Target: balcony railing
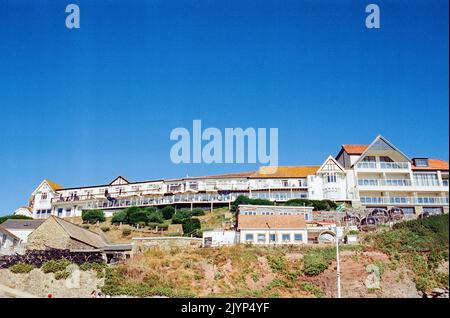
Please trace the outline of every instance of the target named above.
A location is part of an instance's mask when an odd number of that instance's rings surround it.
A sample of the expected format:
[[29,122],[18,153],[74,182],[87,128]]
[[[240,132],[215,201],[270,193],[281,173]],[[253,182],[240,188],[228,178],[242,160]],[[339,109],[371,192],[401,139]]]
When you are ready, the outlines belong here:
[[358,186],[398,186],[403,187],[407,186],[430,187],[437,187],[448,186],[448,181],[439,182],[438,180],[416,180],[412,181],[408,179],[358,179]]
[[407,162],[361,162],[357,164],[357,168],[362,169],[381,169],[388,170],[405,169],[409,169],[409,163]]
[[[80,205],[80,209],[93,209],[100,208],[107,209],[122,208],[132,206],[147,206],[171,204],[182,203],[211,203],[209,202],[218,203],[228,203],[234,201],[240,193],[218,194],[197,194],[184,194],[168,196],[152,197],[138,197],[134,198],[112,199],[108,200],[106,199],[90,201],[87,201]],[[290,199],[301,198],[307,198],[307,192],[293,192],[289,191],[283,192],[265,192],[253,192],[247,195],[252,198],[257,198],[281,201],[286,201]]]
[[360,198],[361,203],[366,204],[380,204],[401,205],[403,204],[408,205],[449,205],[449,197],[369,197],[365,196]]

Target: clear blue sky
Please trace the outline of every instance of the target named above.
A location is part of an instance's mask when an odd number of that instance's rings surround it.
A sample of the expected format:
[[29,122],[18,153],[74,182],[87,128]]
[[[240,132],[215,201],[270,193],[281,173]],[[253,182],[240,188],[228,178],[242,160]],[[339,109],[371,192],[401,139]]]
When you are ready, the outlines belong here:
[[[117,174],[135,180],[208,174],[256,169],[254,165],[171,164],[169,153],[172,143],[168,137],[174,127],[191,127],[193,119],[201,119],[204,126],[224,127],[279,127],[279,162],[283,165],[302,165],[321,164],[329,154],[336,155],[342,143],[368,143],[381,133],[408,155],[448,159],[449,9],[447,0],[396,1],[352,1],[226,0],[57,1],[1,0],[0,8],[0,214],[11,213],[17,207],[26,203],[32,191],[44,177],[68,187],[110,182]],[[381,8],[381,30],[365,29],[365,5],[376,2]],[[65,6],[71,2],[79,5],[81,10],[81,30],[68,30],[65,26]]]

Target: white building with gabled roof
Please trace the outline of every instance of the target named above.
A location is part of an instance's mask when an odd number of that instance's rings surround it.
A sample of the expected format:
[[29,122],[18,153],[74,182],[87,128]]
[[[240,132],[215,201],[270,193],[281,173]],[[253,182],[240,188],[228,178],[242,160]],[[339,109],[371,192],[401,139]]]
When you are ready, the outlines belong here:
[[80,216],[83,209],[102,209],[108,217],[118,211],[130,206],[156,206],[173,205],[183,208],[229,206],[240,195],[279,202],[285,202],[292,199],[332,200],[338,202],[344,202],[356,207],[379,208],[399,207],[411,214],[448,212],[449,198],[449,165],[447,161],[428,158],[410,158],[380,134],[368,145],[343,144],[336,157],[328,156],[320,166],[292,166],[262,167],[256,171],[232,173],[199,177],[190,177],[132,182],[121,176],[115,178],[108,184],[65,188],[46,179],[33,191],[29,207],[33,218],[45,218],[51,215],[62,217]]

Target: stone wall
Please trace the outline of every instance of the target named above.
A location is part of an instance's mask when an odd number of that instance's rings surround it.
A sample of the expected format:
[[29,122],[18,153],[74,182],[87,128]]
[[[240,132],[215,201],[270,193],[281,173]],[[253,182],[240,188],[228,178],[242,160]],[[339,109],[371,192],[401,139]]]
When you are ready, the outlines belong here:
[[142,238],[133,238],[132,241],[133,249],[132,247],[133,253],[139,252],[143,252],[151,248],[169,249],[174,248],[196,248],[201,247],[202,242],[202,238],[180,237],[144,237]]

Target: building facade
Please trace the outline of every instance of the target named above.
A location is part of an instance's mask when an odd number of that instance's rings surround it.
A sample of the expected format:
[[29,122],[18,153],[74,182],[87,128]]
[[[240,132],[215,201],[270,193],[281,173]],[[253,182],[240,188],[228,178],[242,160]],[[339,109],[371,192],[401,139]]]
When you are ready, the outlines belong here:
[[417,214],[424,212],[439,213],[448,212],[449,198],[449,163],[443,160],[427,158],[410,158],[383,137],[379,135],[370,145],[343,145],[336,157],[330,156],[319,166],[294,166],[262,167],[257,171],[198,177],[131,182],[120,176],[108,184],[66,188],[45,179],[32,193],[28,209],[34,218],[45,218],[51,215],[62,217],[80,216],[83,209],[103,209],[108,216],[129,206],[153,206],[176,205],[180,207],[204,207],[229,206],[239,195],[281,202],[299,198],[320,200],[325,199],[347,203],[355,207],[383,208],[402,207],[406,213]]

